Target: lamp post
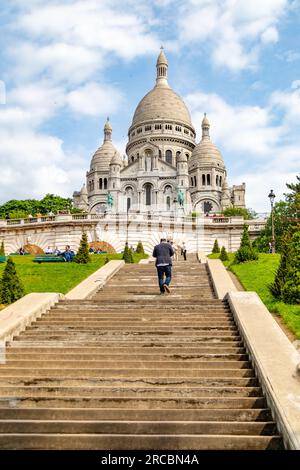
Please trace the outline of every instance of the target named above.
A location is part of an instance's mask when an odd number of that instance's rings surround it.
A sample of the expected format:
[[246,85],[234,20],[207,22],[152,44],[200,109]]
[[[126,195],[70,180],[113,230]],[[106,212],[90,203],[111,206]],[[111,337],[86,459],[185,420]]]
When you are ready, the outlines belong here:
[[274,219],[274,201],[276,196],[275,195],[273,190],[271,189],[269,194],[268,196],[270,200],[271,206],[271,222],[272,230],[271,249],[271,253],[274,254],[275,254],[275,238]]

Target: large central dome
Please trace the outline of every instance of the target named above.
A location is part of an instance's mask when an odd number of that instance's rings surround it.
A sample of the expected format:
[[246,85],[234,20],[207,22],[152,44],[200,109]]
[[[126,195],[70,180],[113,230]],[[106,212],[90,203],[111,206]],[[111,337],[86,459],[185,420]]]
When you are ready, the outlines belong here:
[[137,107],[133,117],[132,125],[135,126],[147,121],[163,120],[167,120],[179,122],[192,126],[190,114],[185,104],[179,95],[176,94],[170,87],[164,86],[158,86],[156,85],[140,102]]
[[192,127],[191,117],[188,109],[180,96],[173,91],[170,87],[167,80],[167,67],[168,65],[166,57],[162,50],[157,60],[157,78],[155,87],[148,93],[144,97],[140,102],[137,107],[133,117],[132,126],[135,126],[145,122],[161,120],[175,121]]

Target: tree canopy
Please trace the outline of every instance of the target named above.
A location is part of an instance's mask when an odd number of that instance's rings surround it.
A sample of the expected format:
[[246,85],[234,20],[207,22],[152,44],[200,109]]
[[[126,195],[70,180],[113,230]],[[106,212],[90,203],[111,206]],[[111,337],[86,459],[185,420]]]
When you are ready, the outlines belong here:
[[51,194],[47,194],[44,198],[40,200],[31,199],[23,200],[11,200],[0,206],[0,218],[4,219],[7,218],[17,218],[28,217],[28,215],[35,216],[39,214],[46,215],[50,212],[56,214],[60,211],[73,211],[72,206],[72,198],[63,198],[59,196]]
[[[281,252],[282,250],[282,238],[285,233],[289,232],[293,233],[300,228],[300,175],[296,177],[296,183],[292,183],[286,185],[290,192],[284,194],[286,200],[275,203],[273,211],[274,211],[274,225],[276,245],[276,251]],[[272,218],[270,214],[265,227],[265,228],[261,233],[259,237],[255,242],[255,245],[260,252],[268,251],[269,243],[272,237]]]

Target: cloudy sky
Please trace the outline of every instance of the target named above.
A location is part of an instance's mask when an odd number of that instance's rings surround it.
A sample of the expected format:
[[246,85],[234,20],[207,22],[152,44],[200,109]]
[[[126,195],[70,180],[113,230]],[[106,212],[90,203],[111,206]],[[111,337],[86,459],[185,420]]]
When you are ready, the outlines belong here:
[[152,88],[155,80],[155,64],[160,46],[164,45],[169,62],[169,82],[173,89],[183,97],[191,112],[199,141],[202,113],[207,112],[212,126],[211,131],[212,139],[221,149],[228,171],[230,184],[247,183],[247,206],[259,211],[269,210],[268,192],[272,187],[279,199],[285,189],[285,183],[293,181],[300,168],[300,0],[25,0],[2,0],[0,10],[1,42],[0,57],[0,204],[12,198],[42,197],[47,192],[68,196],[81,187],[92,155],[103,139],[103,125],[108,114],[113,126],[113,139],[120,152],[124,153],[127,134],[135,108],[144,94]]

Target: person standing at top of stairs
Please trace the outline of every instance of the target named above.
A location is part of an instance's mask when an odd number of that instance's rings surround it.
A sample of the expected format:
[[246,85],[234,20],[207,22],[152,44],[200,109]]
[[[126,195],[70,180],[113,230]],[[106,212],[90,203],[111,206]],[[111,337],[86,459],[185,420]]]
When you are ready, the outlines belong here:
[[158,277],[160,291],[160,295],[166,294],[164,292],[170,293],[170,288],[169,286],[171,281],[172,275],[172,256],[174,255],[174,251],[171,245],[167,241],[166,239],[161,239],[160,243],[154,247],[153,253],[153,257],[156,258],[156,265]]
[[184,258],[184,261],[188,260],[187,259],[187,249],[184,241],[181,248],[181,254]]

